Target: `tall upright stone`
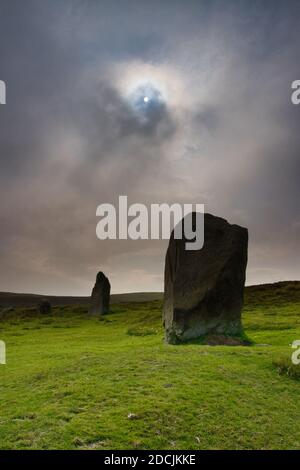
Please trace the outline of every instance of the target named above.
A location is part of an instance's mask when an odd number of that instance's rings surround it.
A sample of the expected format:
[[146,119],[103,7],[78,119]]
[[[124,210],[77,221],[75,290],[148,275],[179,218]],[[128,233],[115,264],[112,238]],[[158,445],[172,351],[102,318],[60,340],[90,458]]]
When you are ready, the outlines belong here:
[[110,295],[110,291],[111,287],[108,279],[103,272],[99,272],[96,278],[96,282],[92,292],[91,299],[91,303],[89,311],[90,314],[95,316],[102,315],[109,313]]
[[[208,214],[204,214],[204,246],[199,250],[186,250],[186,238],[174,239],[174,230],[171,235],[165,262],[165,284],[163,318],[167,342],[174,344],[194,339],[209,334],[224,334],[233,335],[238,334],[242,331],[241,317],[247,260],[248,238],[248,232],[246,228],[230,224],[224,219]],[[193,223],[196,216],[194,212],[191,216]]]

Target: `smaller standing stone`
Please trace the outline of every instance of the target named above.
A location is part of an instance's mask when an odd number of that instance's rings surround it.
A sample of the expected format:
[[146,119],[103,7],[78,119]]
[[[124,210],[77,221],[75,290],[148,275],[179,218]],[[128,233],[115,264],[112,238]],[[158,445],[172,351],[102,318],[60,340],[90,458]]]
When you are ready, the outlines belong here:
[[109,313],[110,293],[111,288],[110,283],[108,279],[103,272],[99,272],[96,278],[96,282],[92,292],[91,299],[91,305],[89,311],[90,315],[103,315]]
[[42,299],[39,303],[37,307],[37,309],[39,313],[44,315],[49,314],[51,314],[52,309],[50,301],[47,299]]

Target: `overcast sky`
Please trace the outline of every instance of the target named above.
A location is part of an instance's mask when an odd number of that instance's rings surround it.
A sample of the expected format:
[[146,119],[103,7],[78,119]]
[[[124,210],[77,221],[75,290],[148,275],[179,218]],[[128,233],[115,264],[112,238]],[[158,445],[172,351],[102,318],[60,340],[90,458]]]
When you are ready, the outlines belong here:
[[[116,203],[119,195],[128,195],[129,203],[174,202],[204,203],[207,211],[249,228],[248,284],[300,278],[299,247],[300,106],[291,105],[291,82],[300,78],[299,41],[300,1],[273,1],[85,0],[0,0],[0,78],[7,84],[7,105],[0,105],[0,221],[0,290],[52,294],[85,295],[90,293],[97,271],[103,270],[110,279],[113,292],[162,290],[166,241],[99,241],[96,237],[96,208],[101,202]],[[144,122],[134,108],[134,98],[146,83],[159,95],[159,104]]]

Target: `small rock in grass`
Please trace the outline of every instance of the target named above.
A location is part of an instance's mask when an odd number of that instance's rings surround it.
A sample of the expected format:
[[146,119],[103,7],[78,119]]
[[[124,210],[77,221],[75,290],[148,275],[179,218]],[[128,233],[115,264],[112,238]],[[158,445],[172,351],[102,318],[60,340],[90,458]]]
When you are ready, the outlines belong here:
[[133,441],[132,444],[135,449],[140,447],[142,444],[142,442],[140,441]]
[[14,310],[14,308],[10,306],[11,307],[6,307],[1,310],[0,313],[0,319],[3,315],[4,316],[9,313],[12,313]]
[[76,437],[75,439],[74,437],[73,444],[77,447],[79,447],[83,445],[84,444],[82,440],[78,437]]
[[39,303],[37,307],[37,309],[40,314],[45,314],[43,315],[50,314],[52,309],[50,301],[46,299],[42,299]]

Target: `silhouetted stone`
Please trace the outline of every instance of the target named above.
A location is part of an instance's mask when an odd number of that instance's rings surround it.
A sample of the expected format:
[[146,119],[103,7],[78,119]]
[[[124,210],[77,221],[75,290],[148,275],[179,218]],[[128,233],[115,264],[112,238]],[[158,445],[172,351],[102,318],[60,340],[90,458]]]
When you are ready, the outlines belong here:
[[[226,220],[209,214],[204,214],[204,245],[202,249],[193,251],[185,249],[186,238],[174,239],[174,231],[171,236],[166,256],[165,267],[164,316],[164,323],[167,342],[174,344],[203,336],[209,334],[218,334],[233,335],[238,334],[242,331],[241,316],[247,259],[248,230],[237,225],[230,225]],[[195,223],[195,213],[190,216]]]
[[44,315],[49,314],[51,313],[52,309],[50,301],[46,299],[42,299],[39,303],[37,307],[39,313]]
[[0,319],[6,317],[7,314],[14,312],[14,308],[10,306],[8,307],[1,308],[0,313]]
[[91,299],[91,305],[89,311],[90,315],[100,315],[107,314],[109,311],[110,295],[110,291],[111,287],[108,279],[103,272],[99,272],[96,278],[96,282],[92,292]]

